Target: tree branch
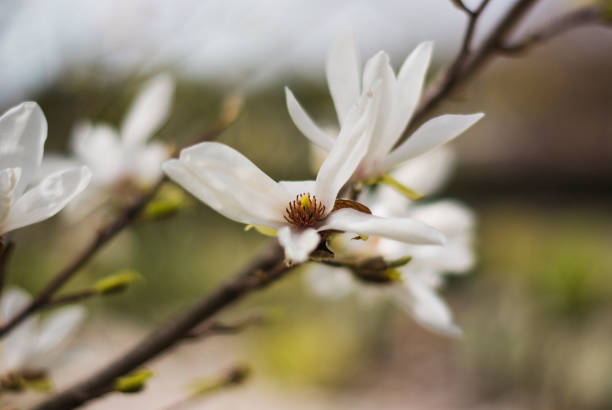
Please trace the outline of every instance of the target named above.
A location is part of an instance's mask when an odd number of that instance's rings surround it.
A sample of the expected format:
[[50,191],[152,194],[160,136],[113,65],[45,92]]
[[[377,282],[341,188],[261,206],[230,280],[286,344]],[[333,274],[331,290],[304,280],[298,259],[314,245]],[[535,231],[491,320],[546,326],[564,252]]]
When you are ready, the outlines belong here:
[[221,310],[229,306],[252,292],[266,287],[280,279],[290,272],[299,265],[288,266],[284,261],[284,255],[282,249],[275,240],[273,249],[261,256],[252,264],[240,272],[210,295],[199,302],[186,312],[158,328],[127,352],[88,378],[66,390],[57,394],[38,405],[35,410],[59,410],[72,409],[106,393],[116,378],[136,369],[185,338],[191,330]]
[[593,5],[593,6],[582,8],[567,14],[549,23],[535,32],[523,39],[513,43],[503,43],[498,45],[497,52],[512,56],[526,51],[537,44],[544,42],[565,32],[582,26],[598,24],[611,26],[611,22],[604,17],[604,11],[602,5]]

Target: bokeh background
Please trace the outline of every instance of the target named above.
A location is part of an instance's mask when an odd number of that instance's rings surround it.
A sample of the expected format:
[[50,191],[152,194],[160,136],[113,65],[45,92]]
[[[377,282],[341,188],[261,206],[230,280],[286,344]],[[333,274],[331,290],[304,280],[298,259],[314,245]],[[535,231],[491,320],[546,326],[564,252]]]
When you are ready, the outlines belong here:
[[[223,317],[229,320],[255,313],[269,317],[267,323],[236,336],[221,336],[183,345],[151,366],[157,374],[145,392],[132,396],[116,395],[90,405],[91,409],[157,408],[186,394],[185,386],[196,377],[213,376],[234,362],[246,362],[254,369],[253,378],[247,385],[203,399],[184,408],[341,409],[612,409],[612,30],[596,27],[577,29],[515,58],[498,58],[441,107],[439,112],[487,112],[484,120],[452,144],[458,152],[457,172],[439,196],[459,199],[475,209],[478,215],[477,266],[470,274],[452,280],[443,292],[466,336],[453,341],[425,331],[392,304],[364,305],[355,300],[321,301],[308,292],[300,272],[227,312]],[[67,140],[76,121],[86,118],[118,124],[139,87],[155,72],[170,71],[178,81],[174,109],[158,138],[179,146],[213,126],[225,96],[238,93],[245,98],[241,117],[219,140],[239,149],[275,179],[311,178],[308,143],[291,123],[284,104],[283,85],[289,85],[314,117],[334,122],[332,105],[324,80],[324,61],[331,41],[349,25],[355,32],[363,59],[382,48],[388,51],[396,68],[419,41],[435,40],[436,50],[430,77],[453,57],[460,41],[466,17],[447,0],[371,1],[202,0],[152,1],[3,0],[0,6],[0,105],[3,110],[25,99],[39,101],[49,121],[48,152],[67,153]],[[140,272],[144,278],[123,294],[87,302],[90,318],[74,342],[77,359],[54,371],[55,385],[62,387],[84,375],[211,290],[264,246],[266,239],[194,202],[169,220],[137,224],[111,243],[66,289],[76,289],[127,266]],[[15,233],[16,250],[8,281],[35,292],[94,235],[98,219],[71,224],[61,216]],[[518,31],[519,36],[585,1],[542,0]],[[480,38],[513,1],[493,0],[476,39]]]

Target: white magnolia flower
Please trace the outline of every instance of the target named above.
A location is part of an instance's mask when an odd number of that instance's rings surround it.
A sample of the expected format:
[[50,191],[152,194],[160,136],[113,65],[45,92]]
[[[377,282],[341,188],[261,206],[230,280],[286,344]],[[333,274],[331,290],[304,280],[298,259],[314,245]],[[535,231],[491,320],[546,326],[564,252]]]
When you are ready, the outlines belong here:
[[367,151],[373,128],[373,117],[378,107],[380,88],[374,85],[348,113],[335,144],[321,167],[315,181],[291,181],[275,182],[245,157],[230,147],[219,143],[207,142],[182,150],[180,158],[167,161],[162,165],[166,174],[195,196],[226,217],[245,224],[268,227],[278,230],[278,238],[285,251],[286,257],[296,262],[304,262],[320,242],[320,231],[335,230],[387,237],[401,241],[417,243],[441,243],[443,238],[440,232],[426,225],[409,218],[382,218],[350,208],[339,209],[335,206],[338,193],[348,180]]
[[451,336],[460,335],[460,329],[454,324],[451,311],[435,291],[442,283],[442,273],[464,273],[473,267],[474,257],[472,249],[474,217],[471,211],[461,204],[451,201],[440,201],[431,204],[414,206],[407,209],[404,214],[439,229],[446,237],[445,245],[412,245],[382,238],[370,238],[366,241],[353,240],[347,235],[337,236],[331,243],[332,250],[338,255],[358,257],[381,256],[390,260],[410,255],[413,259],[407,264],[397,269],[401,275],[400,281],[383,284],[369,284],[358,279],[347,269],[316,265],[307,272],[306,279],[309,286],[315,293],[323,297],[337,298],[356,293],[365,301],[381,298],[391,298],[425,327]]
[[[68,307],[60,310],[50,315],[42,322],[37,315],[32,316],[12,330],[1,342],[0,363],[0,374],[4,375],[10,372],[18,372],[24,370],[45,370],[61,359],[62,349],[79,324],[83,321],[86,312],[80,307]],[[31,302],[31,296],[21,289],[12,288],[5,291],[0,301],[0,319],[4,322],[10,319]]]
[[0,235],[8,232],[46,219],[56,214],[88,185],[91,175],[87,167],[77,166],[59,168],[39,179],[44,146],[47,135],[47,123],[41,108],[35,102],[25,102],[5,112],[0,118]]
[[[365,91],[375,82],[380,80],[382,92],[381,99],[375,119],[376,123],[368,151],[357,168],[354,178],[361,180],[375,178],[390,171],[399,165],[455,138],[470,127],[484,115],[480,113],[468,115],[444,115],[431,119],[415,131],[408,139],[395,149],[393,148],[402,135],[415,111],[421,95],[425,76],[432,53],[432,43],[426,42],[419,45],[405,61],[396,77],[389,63],[389,56],[381,51],[367,61],[361,78],[357,53],[352,34],[348,33],[337,40],[329,56],[326,69],[328,83],[340,126],[343,125],[351,108]],[[290,116],[299,130],[315,144],[329,152],[334,145],[334,137],[319,127],[302,108],[290,90],[286,88],[286,100]]]
[[115,129],[107,124],[93,124],[86,122],[78,125],[72,137],[72,147],[76,157],[92,169],[93,183],[107,186],[126,180],[142,185],[152,184],[162,173],[160,164],[170,155],[164,144],[158,141],[147,142],[168,119],[174,90],[174,81],[168,74],[160,74],[148,81],[134,101],[119,130]]

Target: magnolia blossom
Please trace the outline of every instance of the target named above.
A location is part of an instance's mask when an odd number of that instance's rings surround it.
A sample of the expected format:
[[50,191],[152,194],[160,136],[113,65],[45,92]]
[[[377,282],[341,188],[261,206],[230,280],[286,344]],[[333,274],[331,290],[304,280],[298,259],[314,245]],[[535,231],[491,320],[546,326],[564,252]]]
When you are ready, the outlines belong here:
[[[367,152],[355,172],[355,179],[367,180],[386,173],[401,164],[449,141],[461,134],[481,118],[484,114],[460,115],[444,115],[431,119],[420,127],[405,141],[394,150],[394,147],[401,137],[414,113],[421,95],[425,76],[430,61],[433,45],[429,42],[421,43],[405,61],[396,77],[390,65],[388,55],[381,51],[367,61],[362,75],[360,75],[359,62],[352,34],[348,33],[335,42],[328,59],[326,70],[328,83],[340,126],[344,124],[352,107],[364,93],[377,81],[381,83],[381,101],[376,112],[373,133]],[[318,126],[303,109],[290,90],[286,88],[286,100],[290,116],[297,127],[310,141],[329,152],[334,145],[335,140],[333,136]]]
[[62,167],[39,178],[44,146],[47,135],[47,123],[41,108],[35,102],[25,102],[5,112],[0,118],[0,234],[44,220],[56,214],[88,185],[91,175],[89,168],[82,166],[74,166]]
[[[62,348],[83,320],[86,312],[80,307],[68,307],[60,310],[48,316],[44,321],[40,321],[39,317],[35,315],[31,316],[8,334],[1,342],[2,351],[0,357],[0,374],[17,373],[30,370],[45,371],[61,358]],[[31,300],[31,296],[21,289],[12,288],[4,292],[0,302],[0,319],[4,322],[9,320],[29,304]]]
[[397,303],[421,324],[430,329],[448,335],[455,336],[460,334],[460,329],[454,324],[451,311],[436,293],[436,289],[442,284],[442,273],[463,273],[472,268],[474,261],[472,247],[474,219],[472,212],[464,206],[452,201],[440,201],[432,204],[415,206],[405,211],[404,215],[409,216],[435,227],[445,234],[446,242],[443,246],[427,245],[412,245],[381,238],[369,238],[366,242],[354,240],[345,235],[336,237],[331,243],[332,250],[339,256],[357,257],[382,256],[389,260],[409,255],[413,258],[409,263],[399,268],[400,278],[383,284],[374,284],[363,282],[346,269],[315,265],[307,272],[306,279],[308,284],[313,291],[323,297],[336,298],[355,293],[368,302],[380,298],[389,298]]
[[209,206],[230,219],[246,224],[277,229],[279,241],[285,250],[286,257],[296,262],[304,262],[322,239],[319,232],[329,230],[347,231],[365,235],[374,235],[392,238],[399,241],[418,243],[443,243],[443,235],[438,231],[411,218],[383,218],[369,214],[364,206],[351,201],[336,201],[339,191],[349,179],[362,159],[366,155],[373,129],[373,118],[378,108],[380,89],[376,83],[350,110],[331,150],[314,181],[289,181],[275,182],[240,153],[225,145],[213,142],[202,143],[181,151],[180,158],[167,161],[162,166],[167,175]]

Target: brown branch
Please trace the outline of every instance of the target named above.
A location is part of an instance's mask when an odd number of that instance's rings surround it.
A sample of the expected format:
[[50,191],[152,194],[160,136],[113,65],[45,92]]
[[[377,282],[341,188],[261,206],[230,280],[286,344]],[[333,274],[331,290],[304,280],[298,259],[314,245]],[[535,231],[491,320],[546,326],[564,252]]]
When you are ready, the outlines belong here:
[[54,294],[77,272],[107,243],[129,225],[136,220],[146,205],[156,194],[166,180],[166,177],[160,179],[150,191],[142,196],[137,200],[113,221],[99,231],[93,241],[67,266],[50,280],[46,286],[36,296],[31,303],[5,323],[0,326],[0,337],[2,337],[28,317],[33,313],[39,310],[49,303]]
[[582,26],[598,24],[610,26],[610,21],[605,18],[602,5],[594,5],[589,7],[585,7],[569,13],[549,23],[530,35],[523,39],[512,43],[503,43],[498,45],[497,52],[506,55],[516,55],[524,52],[536,45],[551,39],[568,31]]
[[40,410],[57,410],[72,409],[106,393],[116,378],[138,368],[184,339],[189,332],[221,310],[231,305],[243,297],[256,290],[262,289],[279,280],[299,265],[288,266],[284,261],[283,251],[276,241],[272,249],[263,255],[207,297],[203,299],[186,312],[163,325],[139,342],[127,352],[83,381],[39,404],[35,409]]

